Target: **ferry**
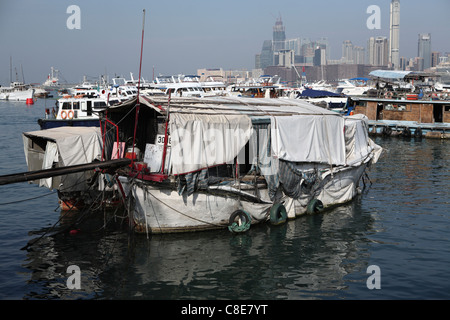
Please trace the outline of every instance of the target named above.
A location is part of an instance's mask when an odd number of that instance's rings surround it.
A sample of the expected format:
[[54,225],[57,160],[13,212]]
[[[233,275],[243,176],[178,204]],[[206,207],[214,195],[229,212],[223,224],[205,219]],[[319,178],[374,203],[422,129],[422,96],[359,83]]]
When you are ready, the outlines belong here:
[[112,105],[114,105],[126,100],[126,97],[114,95],[113,94],[96,96],[79,94],[75,96],[67,95],[56,101],[55,106],[51,111],[48,107],[45,111],[45,118],[38,119],[38,123],[42,130],[47,129],[64,126],[74,126],[81,127],[92,126],[99,127],[99,112],[103,111]]

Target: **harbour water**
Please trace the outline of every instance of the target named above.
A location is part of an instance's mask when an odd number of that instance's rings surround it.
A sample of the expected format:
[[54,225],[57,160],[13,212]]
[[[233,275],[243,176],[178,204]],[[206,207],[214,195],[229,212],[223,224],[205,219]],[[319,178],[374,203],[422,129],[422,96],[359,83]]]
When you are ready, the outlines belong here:
[[[0,300],[23,299],[96,299],[195,300],[295,300],[450,299],[450,143],[444,140],[389,138],[376,138],[376,142],[388,151],[369,172],[371,182],[353,202],[313,216],[304,216],[280,226],[264,225],[253,227],[245,234],[235,235],[226,230],[172,235],[150,236],[130,234],[120,211],[112,221],[110,213],[102,213],[83,225],[75,232],[62,228],[70,218],[60,220],[56,193],[33,184],[21,183],[0,186]],[[0,126],[1,132],[0,175],[26,171],[21,132],[39,130],[37,119],[43,116],[45,107],[53,107],[55,101],[39,99],[32,107],[20,102],[0,101]],[[68,287],[69,266],[77,266],[80,271],[80,289]],[[372,275],[370,266],[376,266],[378,271]],[[371,284],[379,284],[378,288],[371,288]]]

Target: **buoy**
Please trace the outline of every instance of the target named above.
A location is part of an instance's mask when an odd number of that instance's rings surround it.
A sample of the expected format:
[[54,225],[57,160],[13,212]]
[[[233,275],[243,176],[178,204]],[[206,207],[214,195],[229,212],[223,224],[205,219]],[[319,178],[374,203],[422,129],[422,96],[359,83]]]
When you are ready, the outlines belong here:
[[69,231],[70,236],[71,235],[75,235],[79,233],[80,233],[80,229],[73,229]]
[[26,104],[29,105],[35,104],[34,103],[34,102],[32,98],[27,98],[26,100]]

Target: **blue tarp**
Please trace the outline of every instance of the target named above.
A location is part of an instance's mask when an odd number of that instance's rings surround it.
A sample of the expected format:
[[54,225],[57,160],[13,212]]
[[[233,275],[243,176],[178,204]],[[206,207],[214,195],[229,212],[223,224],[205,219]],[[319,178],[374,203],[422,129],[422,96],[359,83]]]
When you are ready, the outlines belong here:
[[300,96],[305,97],[309,97],[313,98],[320,97],[340,97],[341,95],[336,93],[323,90],[318,90],[308,89],[304,89]]
[[348,79],[351,81],[356,81],[360,80],[363,81],[367,81],[365,82],[369,81],[369,79],[364,77],[355,77],[357,78]]
[[370,71],[369,76],[370,76],[378,78],[393,79],[402,79],[406,76],[412,72],[410,71],[399,71],[381,70],[375,70],[371,72]]

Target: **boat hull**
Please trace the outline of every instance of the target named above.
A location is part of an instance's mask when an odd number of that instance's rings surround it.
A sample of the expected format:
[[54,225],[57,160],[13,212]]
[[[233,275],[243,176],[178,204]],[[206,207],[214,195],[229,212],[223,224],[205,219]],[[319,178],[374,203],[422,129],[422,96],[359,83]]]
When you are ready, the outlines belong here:
[[19,91],[15,91],[4,93],[0,93],[0,100],[19,101],[27,101],[27,99],[33,99],[34,97],[34,88],[30,90]]
[[41,130],[49,129],[54,128],[66,126],[79,127],[99,127],[100,125],[99,119],[69,119],[65,120],[59,119],[40,119],[39,118],[38,123],[40,126]]
[[[127,194],[131,195],[132,202],[130,213],[137,232],[154,234],[184,232],[219,229],[223,229],[229,226],[230,215],[237,210],[242,210],[250,215],[252,225],[270,221],[270,211],[275,203],[269,200],[267,189],[258,190],[262,201],[258,202],[244,199],[246,197],[238,196],[238,189],[234,195],[217,193],[217,189],[209,189],[209,191],[195,192],[190,196],[180,196],[177,191],[169,188],[161,188],[154,184],[149,184],[143,181],[133,182],[122,176],[121,181]],[[322,186],[310,194],[305,194],[296,200],[283,194],[277,201],[285,206],[288,219],[292,219],[308,213],[313,213],[308,210],[312,200],[320,200],[324,209],[349,202],[358,194],[358,188],[360,180],[366,169],[366,163],[356,167],[345,167],[326,176],[322,182]]]

